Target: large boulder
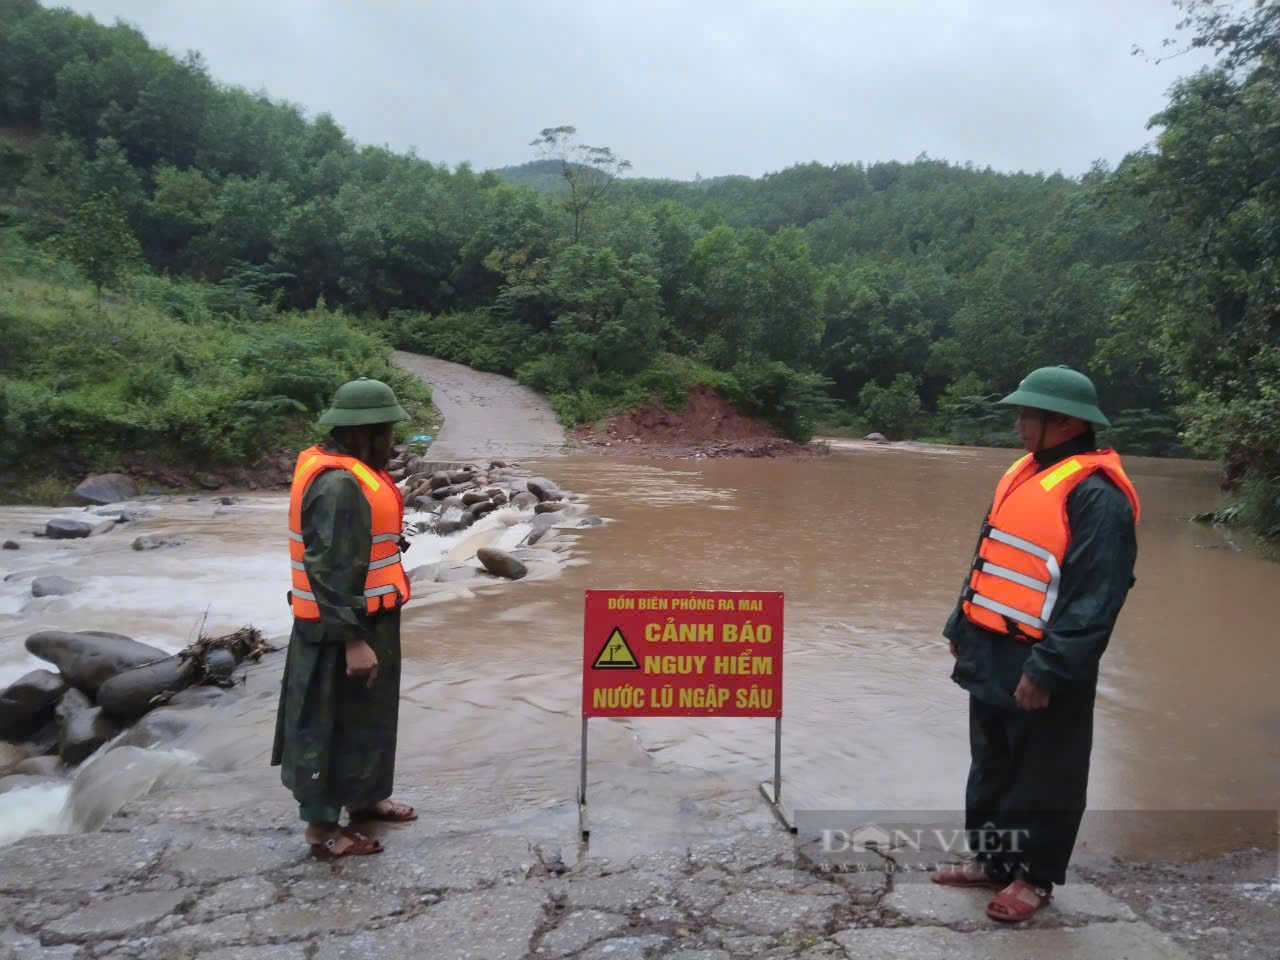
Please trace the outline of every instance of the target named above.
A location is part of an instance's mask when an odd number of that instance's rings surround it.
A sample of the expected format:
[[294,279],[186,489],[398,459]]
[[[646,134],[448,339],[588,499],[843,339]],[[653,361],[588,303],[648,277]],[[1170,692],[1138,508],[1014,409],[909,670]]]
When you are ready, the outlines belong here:
[[539,502],[534,508],[536,514],[542,514],[562,511],[569,505],[563,501],[553,502]]
[[0,777],[14,770],[22,763],[27,760],[27,752],[16,744],[0,742]]
[[111,718],[129,724],[145,715],[151,709],[187,687],[195,680],[198,672],[197,660],[174,655],[159,661],[119,672],[103,683],[97,693],[98,703]]
[[478,518],[497,509],[497,505],[491,501],[484,499],[472,505],[469,510],[472,517]]
[[528,490],[536,496],[539,501],[546,502],[564,499],[564,494],[553,481],[540,477],[535,477],[527,481]]
[[36,577],[32,582],[31,591],[33,597],[38,598],[49,596],[60,596],[75,593],[79,586],[69,579],[59,576]]
[[462,497],[462,504],[468,507],[490,500],[488,494],[477,491],[466,492]]
[[878,432],[872,432],[864,438],[867,441],[879,443],[887,443],[889,442],[885,436]]
[[448,474],[444,472],[437,472],[431,476],[429,483],[430,489],[440,489],[451,485],[451,481]]
[[66,518],[57,518],[49,520],[46,524],[45,535],[50,539],[70,539],[87,538],[92,534],[95,525],[82,521]]
[[510,502],[513,507],[521,510],[525,510],[535,507],[539,502],[536,495],[527,491],[515,493]]
[[137,490],[132,480],[126,475],[115,473],[91,475],[79,484],[72,496],[74,501],[81,505],[105,505],[125,501],[137,495]]
[[527,575],[527,569],[524,564],[507,553],[495,548],[485,547],[478,550],[477,557],[486,569],[492,574],[511,580],[518,580]]
[[53,719],[56,705],[68,688],[66,680],[59,675],[47,670],[39,669],[26,674],[0,693],[0,740],[20,741],[32,736]]
[[104,744],[121,732],[121,727],[98,706],[75,713],[63,727],[59,747],[59,754],[63,762],[69,766],[77,766],[89,757]]
[[164,651],[120,635],[92,631],[70,632],[51,630],[32,634],[26,641],[26,649],[36,657],[54,664],[70,684],[94,696],[105,681],[125,670],[168,657]]

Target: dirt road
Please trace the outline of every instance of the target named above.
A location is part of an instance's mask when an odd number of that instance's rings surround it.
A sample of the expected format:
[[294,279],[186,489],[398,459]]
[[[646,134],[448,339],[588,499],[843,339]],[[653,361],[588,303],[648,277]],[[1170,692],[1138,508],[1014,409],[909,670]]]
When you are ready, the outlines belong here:
[[460,364],[397,350],[394,360],[404,368],[420,376],[431,385],[435,404],[444,418],[444,425],[428,451],[432,459],[451,460],[481,459],[488,457],[529,458],[554,456],[563,452],[565,434],[545,397],[507,377],[473,370]]

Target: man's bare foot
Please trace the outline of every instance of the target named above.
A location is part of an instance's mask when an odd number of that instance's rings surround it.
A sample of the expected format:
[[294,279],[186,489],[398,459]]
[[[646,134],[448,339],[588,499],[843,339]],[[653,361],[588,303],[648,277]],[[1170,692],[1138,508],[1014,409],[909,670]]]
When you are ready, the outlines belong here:
[[314,855],[325,858],[331,858],[380,852],[383,846],[377,841],[334,823],[310,823],[307,828],[304,836]]
[[941,866],[931,876],[933,882],[944,885],[1000,889],[1004,884],[991,877],[978,860],[968,860],[958,864],[949,864]]
[[1051,898],[1051,891],[1038,888],[1019,878],[1003,889],[988,905],[986,913],[994,919],[1006,922],[1019,922],[1026,919],[1048,904]]
[[418,815],[415,809],[411,806],[388,799],[384,799],[375,804],[372,808],[365,810],[350,810],[350,817],[353,821],[358,820],[375,820],[393,822],[404,822],[416,820]]

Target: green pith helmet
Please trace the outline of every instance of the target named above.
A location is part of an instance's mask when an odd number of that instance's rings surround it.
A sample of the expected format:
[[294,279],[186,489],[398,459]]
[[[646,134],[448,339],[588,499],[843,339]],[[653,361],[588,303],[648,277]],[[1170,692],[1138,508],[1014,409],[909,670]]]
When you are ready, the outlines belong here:
[[344,384],[336,391],[330,408],[324,412],[318,421],[319,425],[328,427],[369,425],[408,420],[408,415],[399,404],[394,392],[387,384],[381,381],[362,377]]
[[1064,365],[1053,367],[1042,367],[1028,374],[1015,391],[998,402],[1003,405],[1033,408],[1062,414],[1104,427],[1111,425],[1099,408],[1096,388],[1087,376]]

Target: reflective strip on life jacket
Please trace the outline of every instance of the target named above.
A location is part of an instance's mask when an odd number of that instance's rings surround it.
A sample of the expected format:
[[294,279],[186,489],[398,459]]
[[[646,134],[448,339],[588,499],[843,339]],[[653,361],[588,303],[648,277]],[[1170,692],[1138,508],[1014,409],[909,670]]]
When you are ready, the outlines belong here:
[[290,602],[295,619],[312,621],[320,619],[320,609],[308,578],[304,561],[305,543],[301,531],[301,505],[307,486],[325,469],[342,469],[352,473],[369,504],[372,529],[363,595],[366,613],[370,615],[401,606],[410,599],[411,590],[403,564],[401,549],[403,529],[403,498],[388,474],[375,472],[353,457],[329,453],[316,446],[299,454],[291,494],[289,524],[290,565],[292,581]]
[[1129,499],[1136,524],[1141,512],[1137,494],[1113,451],[1105,450],[1075,456],[1042,472],[1032,455],[1022,457],[1009,468],[998,483],[988,521],[984,524],[961,598],[962,611],[968,619],[984,629],[1031,643],[1042,638],[1058,605],[1061,588],[1062,566],[1071,538],[1066,509],[1067,498],[1076,487],[1095,472],[1104,472]]

